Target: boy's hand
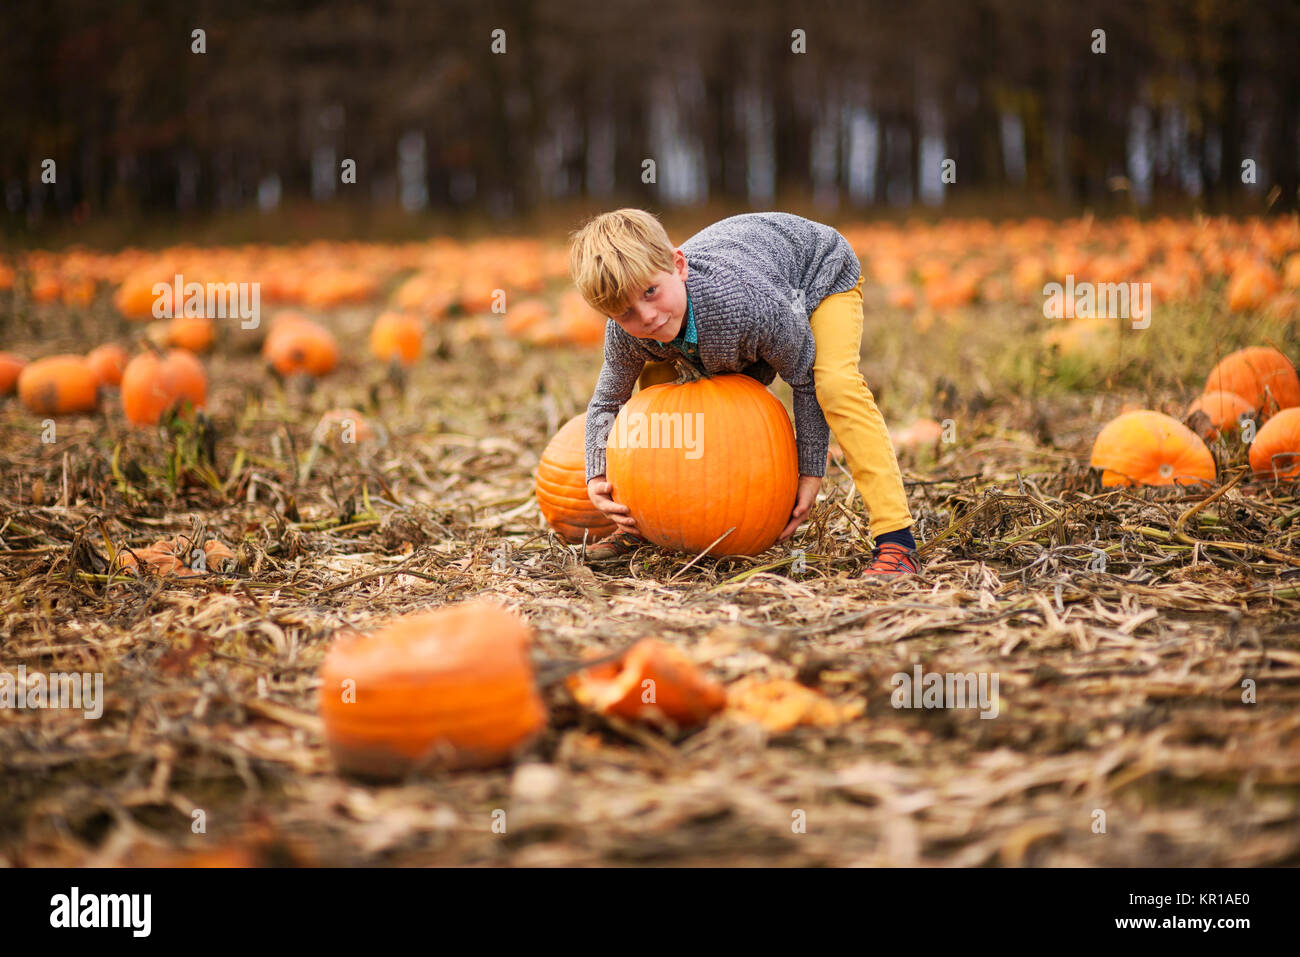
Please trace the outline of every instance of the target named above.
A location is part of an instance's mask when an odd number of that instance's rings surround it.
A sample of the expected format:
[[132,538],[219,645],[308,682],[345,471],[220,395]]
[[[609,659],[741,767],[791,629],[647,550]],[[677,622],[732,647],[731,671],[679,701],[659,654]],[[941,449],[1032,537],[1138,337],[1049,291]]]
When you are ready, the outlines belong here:
[[792,536],[800,525],[807,517],[814,505],[822,483],[822,477],[801,475],[799,479],[795,504],[792,512],[790,521],[778,538],[778,542],[783,542]]
[[592,478],[587,484],[589,498],[595,506],[618,526],[620,531],[639,536],[639,530],[628,506],[616,502],[611,498],[612,486],[602,474]]

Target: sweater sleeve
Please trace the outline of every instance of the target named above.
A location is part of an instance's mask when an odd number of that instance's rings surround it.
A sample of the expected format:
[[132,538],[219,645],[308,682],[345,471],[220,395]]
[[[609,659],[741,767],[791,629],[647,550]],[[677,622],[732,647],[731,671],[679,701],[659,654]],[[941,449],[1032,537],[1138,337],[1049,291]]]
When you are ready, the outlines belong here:
[[815,341],[806,315],[789,304],[769,299],[770,309],[763,322],[757,326],[755,346],[756,357],[767,362],[792,389],[799,474],[820,477],[825,475],[829,438],[829,428],[816,396],[813,372],[816,349]]
[[596,387],[587,409],[585,449],[587,481],[606,472],[606,442],[618,411],[631,397],[639,375],[646,362],[655,357],[641,348],[612,321],[607,321],[603,363]]

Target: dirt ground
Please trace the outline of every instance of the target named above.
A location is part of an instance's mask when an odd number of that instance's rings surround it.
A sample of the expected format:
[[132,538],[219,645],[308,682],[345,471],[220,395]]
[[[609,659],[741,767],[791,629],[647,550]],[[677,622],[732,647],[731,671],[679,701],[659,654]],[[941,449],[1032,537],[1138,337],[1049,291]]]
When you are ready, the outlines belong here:
[[[599,368],[599,352],[528,347],[448,322],[430,359],[398,378],[359,356],[371,312],[353,309],[327,317],[345,345],[342,369],[310,391],[272,380],[234,328],[209,362],[212,429],[128,430],[114,399],[99,415],[58,421],[57,442],[41,442],[41,423],[12,401],[0,408],[0,670],[103,671],[107,706],[98,721],[60,710],[0,713],[0,864],[797,865],[1294,865],[1300,862],[1300,563],[1296,486],[1254,484],[1232,460],[1216,491],[1103,490],[1085,463],[1093,436],[1126,402],[1184,404],[1186,372],[1169,339],[1122,346],[1092,367],[1049,362],[1014,315],[980,314],[905,328],[889,310],[871,310],[863,367],[892,425],[919,413],[953,420],[955,439],[901,457],[927,566],[917,580],[864,583],[865,513],[838,459],[813,518],[792,544],[807,551],[801,570],[786,546],[752,559],[702,559],[644,550],[621,565],[592,569],[545,528],[532,495],[533,469],[549,434],[584,407]],[[373,785],[336,774],[314,713],[320,662],[333,635],[398,613],[486,594],[523,613],[536,629],[538,660],[564,661],[650,635],[679,644],[724,684],[752,674],[793,678],[865,711],[839,728],[801,727],[779,735],[725,715],[692,732],[665,733],[599,718],[578,708],[560,683],[545,689],[550,725],[514,766]],[[196,531],[220,538],[239,556],[234,572],[160,580],[108,573],[113,549]],[[999,711],[892,707],[893,675],[929,672],[997,675]],[[87,317],[50,313],[16,327],[11,349],[47,352],[126,330],[102,302]],[[361,408],[387,430],[382,446],[308,451],[320,413],[337,405]]]

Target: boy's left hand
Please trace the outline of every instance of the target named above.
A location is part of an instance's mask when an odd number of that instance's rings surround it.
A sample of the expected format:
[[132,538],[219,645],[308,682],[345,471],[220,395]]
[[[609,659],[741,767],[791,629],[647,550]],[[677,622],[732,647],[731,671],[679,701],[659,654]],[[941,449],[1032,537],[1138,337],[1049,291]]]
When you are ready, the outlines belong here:
[[795,504],[792,512],[790,521],[778,538],[778,542],[783,542],[792,536],[799,526],[807,517],[814,505],[822,483],[822,477],[801,475],[799,479]]

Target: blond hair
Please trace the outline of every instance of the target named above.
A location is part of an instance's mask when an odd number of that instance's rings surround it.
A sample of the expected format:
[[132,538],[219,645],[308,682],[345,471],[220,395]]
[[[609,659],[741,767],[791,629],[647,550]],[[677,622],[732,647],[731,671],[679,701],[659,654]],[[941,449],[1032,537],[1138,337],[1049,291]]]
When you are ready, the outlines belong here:
[[577,289],[588,303],[606,316],[619,316],[643,292],[652,275],[674,270],[674,249],[662,225],[654,215],[641,209],[624,208],[596,216],[571,235],[570,270]]

